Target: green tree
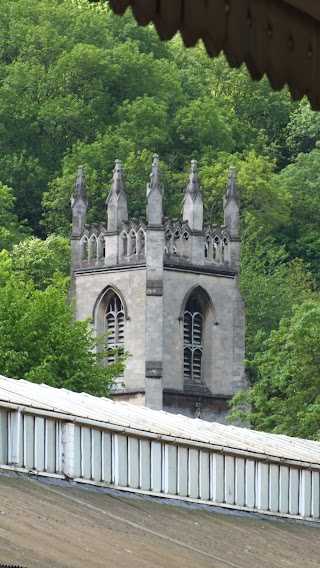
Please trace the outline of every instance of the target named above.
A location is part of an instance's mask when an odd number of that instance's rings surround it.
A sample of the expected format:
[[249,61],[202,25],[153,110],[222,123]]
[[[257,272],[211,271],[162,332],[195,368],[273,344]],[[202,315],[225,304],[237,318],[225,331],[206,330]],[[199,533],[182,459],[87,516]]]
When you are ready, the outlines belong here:
[[[0,4],[0,68],[2,79],[0,87],[0,180],[12,188],[16,199],[14,208],[19,220],[27,218],[36,235],[44,236],[44,232],[68,231],[70,218],[66,206],[72,188],[66,163],[83,153],[91,187],[92,215],[103,202],[104,189],[101,185],[97,165],[109,176],[115,157],[131,162],[131,156],[157,151],[163,161],[171,167],[169,204],[176,210],[179,190],[185,183],[179,174],[193,156],[209,167],[219,152],[262,155],[277,169],[283,162],[284,132],[295,107],[287,92],[273,93],[266,80],[256,83],[252,82],[245,68],[231,70],[223,56],[210,61],[201,45],[186,51],[179,37],[165,45],[159,40],[153,26],[138,29],[130,12],[118,19],[106,5],[93,6],[81,0],[3,0]],[[134,175],[139,187],[133,213],[144,213],[136,204],[142,202],[140,190],[146,182]],[[270,202],[273,207],[274,191],[270,191]],[[100,160],[102,148],[106,150],[104,158]],[[45,208],[45,223],[40,222]],[[99,160],[94,157],[94,151],[98,151]]]
[[19,241],[28,234],[25,226],[18,222],[18,218],[14,212],[14,202],[15,200],[12,189],[0,182],[0,251],[3,249],[11,249],[13,245]]
[[[136,22],[132,15],[131,11],[127,10],[120,19],[112,10],[106,10],[106,20],[109,34],[112,35],[113,43],[119,44],[123,44],[130,40],[138,47],[140,53],[151,54],[157,59],[172,59],[170,47],[170,43],[159,41],[159,37],[153,25],[149,25],[145,27],[137,26]],[[88,0],[84,0],[85,4]]]
[[216,157],[212,157],[210,152],[204,154],[200,163],[200,175],[205,199],[206,217],[208,221],[213,222],[222,221],[222,199],[226,189],[227,173],[231,165],[235,166],[236,170],[238,191],[241,203],[241,222],[242,230],[246,225],[246,218],[248,214],[256,220],[256,225],[260,227],[263,235],[276,234],[277,230],[283,227],[290,217],[291,197],[290,192],[286,189],[279,189],[275,172],[275,161],[265,156],[257,155],[253,149],[242,153],[231,154],[221,151]]
[[[105,200],[109,191],[115,157],[121,160],[126,182],[126,189],[129,199],[130,215],[136,217],[145,216],[146,192],[146,185],[149,180],[153,153],[172,145],[167,128],[167,120],[164,103],[158,104],[152,99],[145,97],[126,104],[118,110],[127,118],[117,127],[108,129],[104,136],[98,136],[96,141],[90,145],[79,141],[64,158],[62,175],[54,179],[49,185],[49,189],[44,193],[42,202],[44,213],[43,223],[48,232],[58,232],[66,236],[70,235],[70,196],[73,189],[78,164],[84,165],[86,189],[90,202],[88,222],[106,222]],[[176,178],[176,165],[172,156],[165,153],[161,155],[161,169],[165,186],[165,212],[174,216],[179,214],[181,200],[180,177]],[[154,115],[159,119],[159,126],[153,127]],[[182,177],[184,185],[188,169],[186,168]]]
[[10,255],[12,262],[12,269],[17,279],[24,282],[33,281],[35,288],[44,289],[55,281],[58,276],[64,277],[69,275],[70,269],[70,248],[68,240],[60,236],[51,235],[44,240],[34,237],[29,237],[13,247]]
[[[12,275],[0,289],[0,373],[12,378],[23,379],[39,383],[45,383],[58,388],[66,388],[79,392],[86,392],[98,396],[108,396],[115,377],[120,375],[124,367],[125,354],[119,353],[115,363],[106,367],[98,363],[107,353],[101,348],[105,343],[104,338],[96,340],[92,332],[88,332],[88,321],[74,321],[73,307],[66,304],[66,282],[60,279],[43,290],[36,290],[31,281],[24,283]],[[10,267],[2,262],[0,268],[0,283],[3,271],[9,272]]]
[[287,134],[287,145],[290,152],[291,161],[300,153],[309,153],[315,146],[320,137],[320,117],[319,113],[312,111],[309,103],[307,100],[303,99],[299,104],[298,108],[293,111],[286,128]]
[[0,251],[0,288],[4,287],[11,276],[12,274],[12,260],[7,250],[6,251],[5,249]]
[[[320,303],[318,298],[306,302],[295,308],[292,318],[282,318],[278,331],[274,329],[265,344],[263,352],[257,354],[254,361],[257,368],[259,380],[249,391],[235,396],[232,402],[233,409],[230,418],[234,420],[249,420],[252,428],[275,433],[320,440]],[[247,412],[242,409],[244,405],[251,409]]]
[[13,212],[17,215],[18,220],[23,222],[25,219],[31,233],[31,227],[39,231],[39,221],[41,218],[41,199],[44,187],[46,186],[50,177],[44,167],[40,165],[39,159],[31,156],[26,149],[18,153],[0,155],[0,178],[7,181],[5,183],[11,187],[14,198],[13,204],[14,204]]
[[320,253],[320,195],[319,191],[320,183],[320,144],[316,142],[316,147],[310,152],[306,154],[299,154],[294,162],[281,171],[277,177],[279,191],[283,193],[290,192],[291,196],[291,210],[289,220],[283,228],[281,237],[287,248],[292,258],[299,256],[309,263],[315,278],[319,281]]
[[256,367],[253,361],[256,353],[262,352],[264,342],[269,336],[272,331],[277,329],[282,318],[292,316],[295,305],[313,297],[315,288],[315,282],[310,272],[301,259],[290,260],[289,256],[284,246],[280,246],[272,236],[263,236],[262,230],[257,228],[255,220],[251,218],[242,234],[241,257],[241,290],[246,302],[246,341],[247,373],[252,382],[256,379]]
[[258,82],[253,82],[244,64],[238,69],[231,69],[223,55],[212,60],[209,59],[203,46],[199,44],[193,49],[185,49],[180,38],[176,37],[170,44],[173,57],[178,67],[184,91],[191,100],[206,97],[210,98],[219,110],[231,130],[231,134],[235,144],[235,150],[239,152],[246,150],[254,150],[259,154],[267,155],[276,159],[278,168],[282,167],[288,163],[288,152],[286,140],[287,136],[286,127],[297,104],[292,102],[289,92],[285,89],[278,93],[273,92],[266,77]]
[[94,139],[99,128],[105,125],[110,113],[105,112],[109,104],[108,93],[110,77],[119,76],[105,55],[108,44],[105,19],[107,12],[103,13],[72,1],[48,0],[19,0],[15,2],[4,0],[0,4],[0,67],[3,71],[0,89],[0,179],[12,187],[16,198],[15,211],[20,219],[27,218],[30,226],[39,234],[39,221],[41,217],[41,197],[49,182],[59,170],[63,153],[81,137]]
[[207,146],[213,148],[215,154],[220,151],[231,152],[234,146],[231,130],[226,119],[223,115],[215,99],[209,95],[200,99],[191,100],[188,104],[182,107],[176,114],[174,123],[175,137],[177,141],[177,145],[183,155],[194,155],[195,151],[198,158]]

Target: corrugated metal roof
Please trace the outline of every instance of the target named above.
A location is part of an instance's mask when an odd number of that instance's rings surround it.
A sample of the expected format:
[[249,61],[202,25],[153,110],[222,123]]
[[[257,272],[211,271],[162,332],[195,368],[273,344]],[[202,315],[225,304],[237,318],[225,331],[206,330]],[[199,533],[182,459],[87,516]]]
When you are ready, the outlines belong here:
[[21,380],[13,380],[0,375],[0,406],[11,404],[44,411],[61,413],[69,416],[96,421],[109,426],[116,426],[161,436],[166,436],[179,440],[186,440],[218,446],[223,450],[247,452],[260,454],[278,459],[291,460],[320,465],[320,442],[299,439],[281,435],[269,434],[232,426],[227,426],[216,423],[211,423],[198,419],[193,419],[182,416],[135,406],[129,403],[117,402],[104,398],[99,398],[83,393],[77,393],[62,389],[58,389],[45,385],[40,385]]

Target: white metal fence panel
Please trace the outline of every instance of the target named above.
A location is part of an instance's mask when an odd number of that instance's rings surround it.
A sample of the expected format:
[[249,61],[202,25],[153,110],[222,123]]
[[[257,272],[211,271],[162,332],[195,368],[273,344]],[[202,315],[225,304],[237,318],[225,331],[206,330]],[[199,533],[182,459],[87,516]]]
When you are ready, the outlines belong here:
[[139,464],[139,439],[131,437],[128,440],[128,485],[133,488],[139,488],[140,484],[140,470],[141,464]]
[[320,516],[320,476],[319,472],[312,471],[312,481],[311,488],[312,492],[311,511],[311,516],[314,518],[319,518]]
[[168,494],[175,495],[177,494],[177,448],[175,445],[165,444],[164,449],[164,492]]
[[251,459],[246,459],[245,478],[245,506],[249,508],[254,508],[255,504],[255,462]]
[[225,499],[226,503],[230,504],[234,504],[235,500],[235,458],[232,456],[225,456]]
[[189,449],[188,480],[188,496],[197,499],[199,496],[199,450],[191,448]]
[[8,464],[8,411],[2,408],[0,411],[0,464]]
[[185,497],[188,495],[188,474],[187,476],[188,468],[188,448],[182,447],[178,447],[178,470],[177,491],[178,495]]
[[[299,481],[300,483],[299,475],[299,470],[295,468],[290,468],[289,483],[289,513],[293,515],[298,515],[299,511]],[[270,507],[271,511],[273,509]]]
[[320,472],[307,465],[287,464],[265,459],[253,459],[251,455],[241,457],[199,445],[189,442],[158,440],[137,431],[130,433],[119,432],[105,426],[99,427],[46,416],[12,410],[0,409],[0,466],[13,467],[48,475],[63,475],[79,481],[111,485],[121,488],[227,506],[272,513],[318,519],[320,515]]
[[152,441],[151,444],[151,490],[155,492],[160,493],[162,488],[162,444],[156,441]]
[[0,465],[12,465],[16,467],[43,473],[62,474],[61,451],[61,424],[54,420],[40,416],[25,414],[19,411],[13,411],[0,409]]
[[241,458],[236,458],[236,470],[235,468],[236,473],[235,492],[235,502],[239,505],[237,506],[243,507],[245,503],[245,469],[246,461]]
[[199,458],[199,498],[203,500],[209,500],[210,494],[210,462],[209,460],[210,456],[209,452],[205,451],[200,451]]
[[140,470],[140,482],[138,487],[149,492],[151,488],[151,450],[150,441],[141,439],[139,442],[139,452],[140,464],[139,462]]
[[268,510],[269,502],[269,464],[259,462],[257,465],[256,491],[257,497],[257,508],[261,510]]
[[224,503],[224,486],[225,488],[224,479],[224,474],[225,476],[224,467],[224,456],[219,454],[212,453],[211,456],[211,497],[212,501],[219,503]]

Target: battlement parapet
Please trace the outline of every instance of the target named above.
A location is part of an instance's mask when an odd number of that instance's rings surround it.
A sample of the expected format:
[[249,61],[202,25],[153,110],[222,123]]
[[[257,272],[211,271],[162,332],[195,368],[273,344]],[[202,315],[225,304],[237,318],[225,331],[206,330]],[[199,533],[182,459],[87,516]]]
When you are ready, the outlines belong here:
[[[147,217],[133,218],[129,219],[125,183],[120,161],[116,159],[116,164],[109,194],[106,201],[108,221],[100,224],[94,223],[89,226],[86,222],[87,202],[85,190],[83,167],[79,166],[75,192],[72,197],[73,220],[76,218],[72,239],[73,249],[73,257],[72,268],[100,268],[104,266],[145,264],[147,256],[158,255],[163,247],[163,261],[181,262],[215,268],[223,266],[230,268],[239,267],[239,236],[237,231],[239,207],[239,201],[236,191],[234,168],[231,168],[228,180],[227,193],[224,199],[225,224],[221,225],[203,223],[203,200],[195,159],[191,163],[191,168],[183,202],[183,219],[163,217],[162,202],[164,189],[161,181],[158,156],[154,155],[152,171],[147,188]],[[156,244],[155,237],[156,232],[162,244]],[[82,207],[75,210],[80,198]]]

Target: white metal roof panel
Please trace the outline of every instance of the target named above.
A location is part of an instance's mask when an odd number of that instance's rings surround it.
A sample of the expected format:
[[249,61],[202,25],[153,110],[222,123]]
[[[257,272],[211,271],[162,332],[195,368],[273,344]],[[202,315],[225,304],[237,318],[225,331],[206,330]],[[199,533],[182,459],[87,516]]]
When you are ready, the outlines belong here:
[[261,454],[279,459],[307,462],[311,464],[320,464],[320,442],[299,439],[286,436],[264,433],[237,427],[211,423],[198,419],[193,419],[182,416],[135,406],[129,403],[117,402],[104,398],[99,398],[83,393],[77,393],[63,389],[58,389],[45,385],[40,385],[21,380],[13,380],[0,375],[0,405],[12,404],[43,411],[60,413],[81,419],[87,419],[110,425],[152,433],[153,435],[168,436],[173,438],[214,445],[222,449]]

